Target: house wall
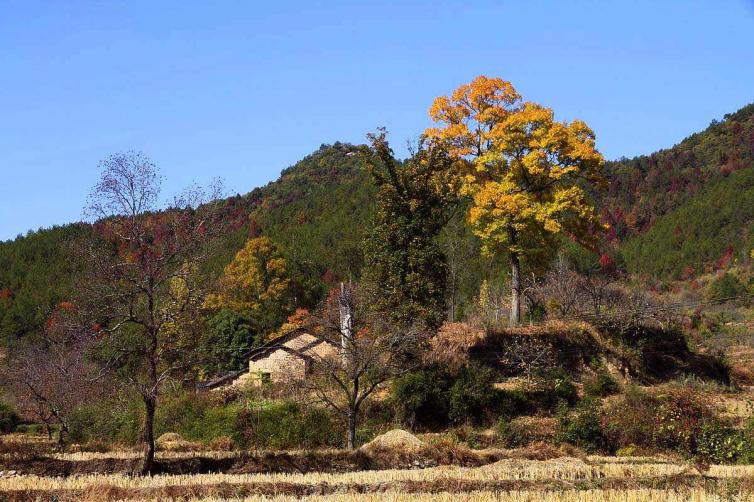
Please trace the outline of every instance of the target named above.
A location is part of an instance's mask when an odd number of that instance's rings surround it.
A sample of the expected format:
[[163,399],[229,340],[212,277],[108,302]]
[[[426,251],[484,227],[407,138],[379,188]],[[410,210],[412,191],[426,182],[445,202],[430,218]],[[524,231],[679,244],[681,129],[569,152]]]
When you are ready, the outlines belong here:
[[265,373],[269,373],[272,381],[279,381],[285,379],[301,379],[305,377],[306,362],[302,357],[290,353],[281,349],[272,352],[267,357],[249,362],[249,373],[255,373],[260,374]]
[[[306,359],[298,354],[294,354],[282,349],[277,349],[261,359],[249,361],[249,372],[238,378],[232,385],[262,385],[263,375],[269,375],[270,382],[281,382],[293,380],[300,380],[306,378],[307,364]],[[336,348],[327,343],[321,342],[308,349],[302,353],[317,358],[323,358],[336,354]],[[303,348],[317,340],[317,338],[307,333],[303,334],[285,342],[283,346],[298,352]]]

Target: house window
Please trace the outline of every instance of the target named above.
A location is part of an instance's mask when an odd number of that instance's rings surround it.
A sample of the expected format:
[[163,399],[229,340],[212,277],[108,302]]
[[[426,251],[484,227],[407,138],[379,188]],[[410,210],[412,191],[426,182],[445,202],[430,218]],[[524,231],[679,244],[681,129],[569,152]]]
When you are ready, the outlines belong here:
[[271,374],[266,372],[265,373],[261,373],[260,378],[261,376],[261,383],[264,385],[270,384],[272,380],[271,379]]

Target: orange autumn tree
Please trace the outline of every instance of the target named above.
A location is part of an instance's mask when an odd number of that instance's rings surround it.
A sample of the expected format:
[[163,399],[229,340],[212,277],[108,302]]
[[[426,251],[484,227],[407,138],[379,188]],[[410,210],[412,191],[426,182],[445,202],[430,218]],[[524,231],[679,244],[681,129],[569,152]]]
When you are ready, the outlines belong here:
[[228,309],[249,315],[255,323],[270,329],[276,327],[285,317],[291,306],[291,284],[285,259],[277,246],[268,237],[257,237],[247,241],[245,245],[225,268],[219,286],[219,292],[208,295],[204,304],[205,308],[213,310]]
[[598,233],[603,227],[587,195],[588,188],[603,188],[606,182],[602,175],[604,159],[595,146],[595,134],[585,123],[577,119],[570,123],[555,121],[552,110],[531,102],[525,102],[510,83],[501,79],[481,76],[456,89],[451,95],[436,98],[430,109],[430,117],[439,125],[424,131],[428,140],[441,145],[453,155],[466,161],[461,176],[463,194],[471,198],[468,220],[475,233],[482,240],[484,253],[491,254],[504,252],[509,256],[511,269],[511,300],[510,323],[514,325],[520,323],[521,262],[557,247],[559,235],[567,235],[588,248],[595,248]]

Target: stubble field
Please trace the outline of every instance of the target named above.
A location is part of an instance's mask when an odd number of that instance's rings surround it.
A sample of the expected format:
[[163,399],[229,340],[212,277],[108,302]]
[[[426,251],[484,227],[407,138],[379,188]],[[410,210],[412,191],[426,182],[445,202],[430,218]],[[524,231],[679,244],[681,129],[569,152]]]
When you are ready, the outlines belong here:
[[[552,501],[556,502],[721,501],[754,500],[754,466],[694,466],[661,458],[647,457],[592,457],[564,457],[547,460],[533,460],[506,458],[484,465],[469,467],[450,465],[421,468],[362,470],[347,472],[313,472],[168,474],[140,477],[123,473],[107,474],[88,473],[51,476],[4,471],[0,477],[0,501],[93,501],[116,500],[161,501],[295,500],[370,501],[496,501],[505,502]],[[69,462],[105,461],[107,455],[123,459],[135,454],[128,452],[113,454],[70,454],[58,457]],[[163,453],[162,458],[177,458],[177,454]]]

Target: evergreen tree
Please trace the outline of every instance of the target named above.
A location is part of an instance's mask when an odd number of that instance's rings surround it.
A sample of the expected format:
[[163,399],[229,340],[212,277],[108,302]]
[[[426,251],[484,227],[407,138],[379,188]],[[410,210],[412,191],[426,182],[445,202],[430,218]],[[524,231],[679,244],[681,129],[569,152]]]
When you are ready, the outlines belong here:
[[450,217],[457,200],[454,190],[448,188],[452,185],[451,171],[453,160],[440,149],[425,148],[421,144],[412,157],[403,163],[396,160],[386,139],[384,130],[375,135],[370,135],[372,146],[364,151],[368,167],[377,190],[375,214],[371,230],[366,239],[364,279],[375,293],[374,306],[384,312],[392,312],[393,321],[406,325],[421,322],[429,328],[437,328],[444,318],[447,276],[446,259],[437,241],[437,236]]

